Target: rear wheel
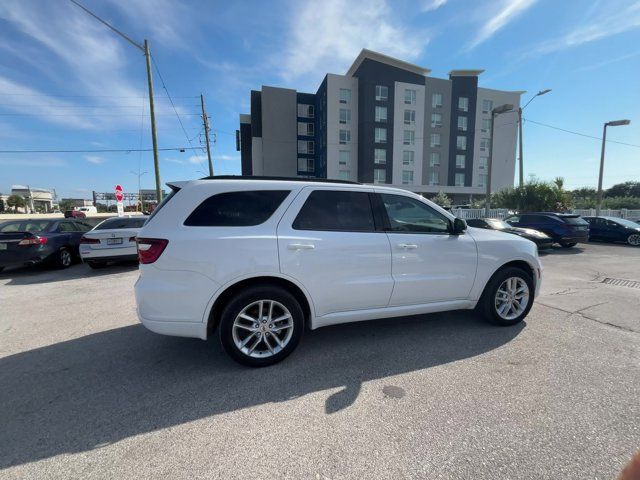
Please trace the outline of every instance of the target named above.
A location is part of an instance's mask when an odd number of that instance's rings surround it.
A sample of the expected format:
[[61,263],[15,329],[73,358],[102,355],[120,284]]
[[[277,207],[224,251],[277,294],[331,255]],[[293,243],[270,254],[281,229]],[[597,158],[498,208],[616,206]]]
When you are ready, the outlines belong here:
[[304,325],[304,316],[301,308],[295,297],[285,290],[274,286],[261,286],[250,288],[239,293],[227,304],[222,313],[219,329],[220,340],[224,349],[233,359],[242,364],[254,367],[268,366],[281,361],[295,349],[301,338]]
[[58,252],[56,258],[56,265],[60,268],[67,268],[72,265],[73,260],[73,256],[71,252],[68,248],[62,247]]
[[90,261],[85,262],[88,264],[90,268],[95,269],[103,268],[106,266],[106,262]]
[[627,243],[632,246],[640,246],[640,234],[630,234],[627,239]]
[[564,248],[569,248],[573,247],[578,243],[574,242],[560,242],[560,245]]
[[526,317],[533,304],[534,292],[533,280],[527,272],[517,267],[509,267],[497,272],[491,279],[487,285],[479,304],[479,308],[486,320],[492,323],[505,326],[517,324]]

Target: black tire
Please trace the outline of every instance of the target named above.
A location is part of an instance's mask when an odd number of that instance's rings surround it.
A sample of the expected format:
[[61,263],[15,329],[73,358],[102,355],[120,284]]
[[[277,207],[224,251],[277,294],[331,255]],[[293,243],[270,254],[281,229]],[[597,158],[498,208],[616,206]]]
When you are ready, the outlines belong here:
[[88,261],[86,262],[89,267],[93,269],[98,269],[106,267],[106,262],[90,261]]
[[573,247],[578,243],[576,242],[560,242],[560,245],[564,248],[569,248]]
[[[528,314],[533,304],[535,291],[534,290],[534,284],[530,274],[520,268],[514,267],[506,267],[495,273],[486,286],[482,296],[478,303],[478,311],[483,315],[485,319],[491,323],[502,326],[509,326],[514,325],[522,321]],[[497,292],[504,281],[513,277],[521,278],[527,285],[529,290],[528,303],[522,313],[513,319],[505,319],[500,316],[495,305]]]
[[[219,328],[219,335],[222,346],[229,356],[241,364],[253,367],[262,367],[272,365],[279,362],[288,356],[297,346],[301,339],[304,327],[304,315],[300,305],[294,296],[284,289],[276,286],[268,285],[250,287],[240,292],[227,303],[222,312]],[[288,341],[281,350],[276,353],[262,358],[251,356],[244,352],[236,345],[233,335],[233,328],[236,318],[244,308],[262,300],[275,301],[287,308],[291,315],[293,331]],[[272,336],[275,334],[257,332],[245,334],[244,340],[249,336],[254,335]],[[264,344],[264,340],[259,340],[257,336],[258,345]],[[269,343],[275,343],[273,338],[272,339]]]
[[639,239],[640,235],[636,234],[633,234],[629,235],[626,241],[628,245],[635,246],[640,246],[640,237]]
[[57,267],[62,269],[67,268],[71,266],[73,262],[73,255],[71,251],[67,248],[63,247],[56,253],[55,262]]

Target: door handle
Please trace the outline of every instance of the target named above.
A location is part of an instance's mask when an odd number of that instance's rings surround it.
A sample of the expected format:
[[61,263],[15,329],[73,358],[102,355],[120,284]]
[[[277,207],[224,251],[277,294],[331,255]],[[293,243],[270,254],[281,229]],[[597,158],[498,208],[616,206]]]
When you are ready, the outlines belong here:
[[311,250],[315,249],[315,245],[311,244],[291,243],[292,244],[288,244],[288,249],[291,250]]
[[397,245],[399,246],[397,247],[402,248],[406,250],[412,249],[416,249],[419,247],[415,244],[411,244],[401,243]]

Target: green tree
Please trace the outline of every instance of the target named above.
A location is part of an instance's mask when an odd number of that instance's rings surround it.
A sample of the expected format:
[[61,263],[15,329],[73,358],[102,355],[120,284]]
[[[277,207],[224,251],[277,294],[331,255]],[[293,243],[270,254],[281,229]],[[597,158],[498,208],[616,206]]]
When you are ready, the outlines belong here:
[[63,212],[67,210],[72,210],[74,206],[74,205],[73,201],[69,200],[61,200],[59,203],[59,209]]
[[21,208],[25,206],[26,204],[25,198],[21,196],[16,194],[12,194],[14,195],[10,195],[7,199],[7,206],[14,208],[14,212],[17,211],[17,208]]
[[541,211],[565,211],[571,204],[571,197],[564,189],[564,180],[559,177],[552,182],[543,182],[533,178],[531,179],[521,187],[511,188],[505,189],[495,193],[492,197],[491,203],[493,207],[498,208],[516,209],[522,212]]
[[604,191],[604,197],[640,197],[640,182],[636,181],[627,181],[627,182],[616,184]]
[[450,208],[452,204],[451,200],[443,191],[439,191],[437,195],[431,199],[433,202],[440,206],[444,208]]
[[1,192],[0,195],[0,212],[4,212],[5,208],[5,204],[3,199],[1,198],[2,196]]

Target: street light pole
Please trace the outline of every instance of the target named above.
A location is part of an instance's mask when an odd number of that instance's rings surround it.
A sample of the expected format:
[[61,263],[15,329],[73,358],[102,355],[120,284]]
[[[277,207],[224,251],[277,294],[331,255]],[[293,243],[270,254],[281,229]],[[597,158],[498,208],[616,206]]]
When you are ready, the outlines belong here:
[[495,117],[506,112],[513,110],[513,104],[505,104],[495,108],[491,112],[490,142],[489,146],[488,169],[486,184],[485,212],[485,216],[489,217],[491,188],[492,171],[493,155],[494,131]]
[[[140,168],[137,173],[133,171],[129,172],[138,177],[138,192],[140,208],[140,211],[144,211],[143,204],[143,198],[141,192],[141,176],[149,172],[146,171],[142,172],[140,172]],[[136,210],[137,212],[138,210],[138,206]]]
[[522,112],[536,97],[541,96],[551,91],[551,89],[545,89],[540,91],[535,95],[526,103],[524,107],[518,108],[519,142],[519,186],[523,188],[524,182],[523,152],[523,131]]
[[631,120],[618,120],[604,123],[602,143],[598,185],[597,199],[596,210],[596,217],[600,216],[602,200],[603,191],[602,190],[604,163],[605,154],[606,136],[608,126],[616,126],[629,125]]

